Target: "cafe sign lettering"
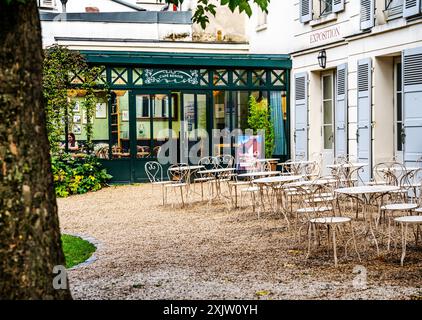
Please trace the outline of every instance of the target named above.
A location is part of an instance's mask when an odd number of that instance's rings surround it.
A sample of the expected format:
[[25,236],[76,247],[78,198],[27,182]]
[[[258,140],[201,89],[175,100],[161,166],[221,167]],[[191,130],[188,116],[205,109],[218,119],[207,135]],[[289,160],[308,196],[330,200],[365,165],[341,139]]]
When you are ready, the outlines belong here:
[[148,85],[157,84],[188,84],[195,85],[199,84],[199,70],[174,70],[152,69],[144,69],[144,84]]

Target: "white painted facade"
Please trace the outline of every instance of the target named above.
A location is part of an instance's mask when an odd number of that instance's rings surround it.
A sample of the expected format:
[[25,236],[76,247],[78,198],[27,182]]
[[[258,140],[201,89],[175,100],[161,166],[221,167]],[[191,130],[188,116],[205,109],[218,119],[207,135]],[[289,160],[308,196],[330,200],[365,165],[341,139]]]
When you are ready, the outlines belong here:
[[[411,18],[404,18],[400,10],[406,0],[391,1],[379,0],[359,0],[333,1],[337,3],[345,2],[342,10],[320,17],[320,0],[287,0],[270,2],[266,25],[258,26],[259,13],[257,7],[249,25],[251,53],[290,53],[293,60],[291,106],[291,127],[292,157],[294,157],[297,146],[295,142],[296,109],[297,105],[295,79],[295,75],[306,74],[308,79],[306,87],[306,104],[308,127],[306,148],[308,157],[315,160],[323,153],[322,162],[323,166],[334,160],[335,154],[334,141],[331,149],[325,149],[324,144],[323,94],[322,81],[328,83],[323,76],[331,74],[333,78],[333,96],[336,100],[337,67],[347,63],[347,120],[347,152],[351,159],[359,159],[362,142],[357,140],[358,122],[358,106],[362,106],[363,100],[358,100],[358,60],[369,58],[372,62],[370,87],[372,120],[370,133],[372,137],[369,160],[371,165],[394,158],[403,159],[403,153],[397,144],[399,132],[396,120],[398,116],[397,108],[400,108],[399,96],[395,91],[403,89],[396,86],[397,63],[402,61],[404,50],[422,47],[422,12]],[[408,125],[405,129],[406,136],[405,143],[401,147],[409,153],[422,152],[422,145],[414,141],[417,136]],[[370,3],[373,7],[373,26],[362,30],[361,25],[361,3]],[[300,7],[307,3],[313,4],[313,15],[308,22],[300,22]],[[418,103],[422,109],[422,98],[409,96],[413,101],[407,99],[404,108],[408,108],[407,116],[409,119],[412,109],[410,103]],[[327,59],[326,69],[322,69],[318,63],[318,54],[322,49],[326,49]],[[332,128],[336,139],[335,100],[333,102]],[[416,77],[415,82],[422,84],[422,74],[414,71],[409,77]],[[385,7],[389,4],[396,11],[394,16]],[[405,162],[414,162],[414,154],[409,158]],[[416,145],[418,150],[408,151]],[[417,60],[422,69],[422,61]]]
[[[43,46],[47,47],[57,43],[78,50],[115,50],[130,51],[212,53],[248,53],[249,48],[245,38],[245,16],[237,13],[228,13],[228,8],[219,8],[216,18],[211,18],[206,30],[202,30],[191,22],[192,12],[196,5],[196,0],[185,0],[177,12],[171,12],[175,9],[171,6],[169,10],[164,10],[167,4],[151,0],[144,1],[136,0],[68,0],[66,7],[66,14],[64,14],[60,0],[38,0],[41,15]],[[92,12],[93,7],[97,12]],[[221,36],[219,40],[217,33]]]

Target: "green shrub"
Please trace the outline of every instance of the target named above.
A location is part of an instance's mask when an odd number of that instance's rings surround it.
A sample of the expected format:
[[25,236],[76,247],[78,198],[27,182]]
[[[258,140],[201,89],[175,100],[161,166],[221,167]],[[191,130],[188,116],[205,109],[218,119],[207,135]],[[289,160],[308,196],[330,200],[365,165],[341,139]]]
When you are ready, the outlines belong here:
[[52,168],[54,179],[56,195],[59,197],[66,197],[70,195],[88,193],[86,192],[99,190],[113,177],[107,173],[98,160],[98,159],[92,156],[88,156],[81,158],[75,158],[70,155],[63,155],[52,157]]

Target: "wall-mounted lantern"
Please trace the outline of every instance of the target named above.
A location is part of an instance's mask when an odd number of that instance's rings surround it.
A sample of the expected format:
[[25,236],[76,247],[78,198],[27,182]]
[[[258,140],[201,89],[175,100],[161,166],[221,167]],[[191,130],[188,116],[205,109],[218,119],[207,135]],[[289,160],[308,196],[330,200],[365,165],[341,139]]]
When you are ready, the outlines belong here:
[[326,68],[327,56],[325,49],[324,49],[320,51],[318,55],[318,62],[320,67],[324,69]]

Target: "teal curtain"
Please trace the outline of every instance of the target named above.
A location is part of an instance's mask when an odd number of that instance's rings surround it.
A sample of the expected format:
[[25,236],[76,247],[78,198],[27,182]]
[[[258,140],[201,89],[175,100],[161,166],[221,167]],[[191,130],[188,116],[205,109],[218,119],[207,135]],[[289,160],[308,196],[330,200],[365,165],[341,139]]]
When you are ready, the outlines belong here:
[[283,117],[282,102],[282,93],[279,91],[270,93],[270,98],[271,118],[274,125],[275,143],[274,155],[280,156],[283,155],[287,155],[287,145],[285,129],[285,125]]

